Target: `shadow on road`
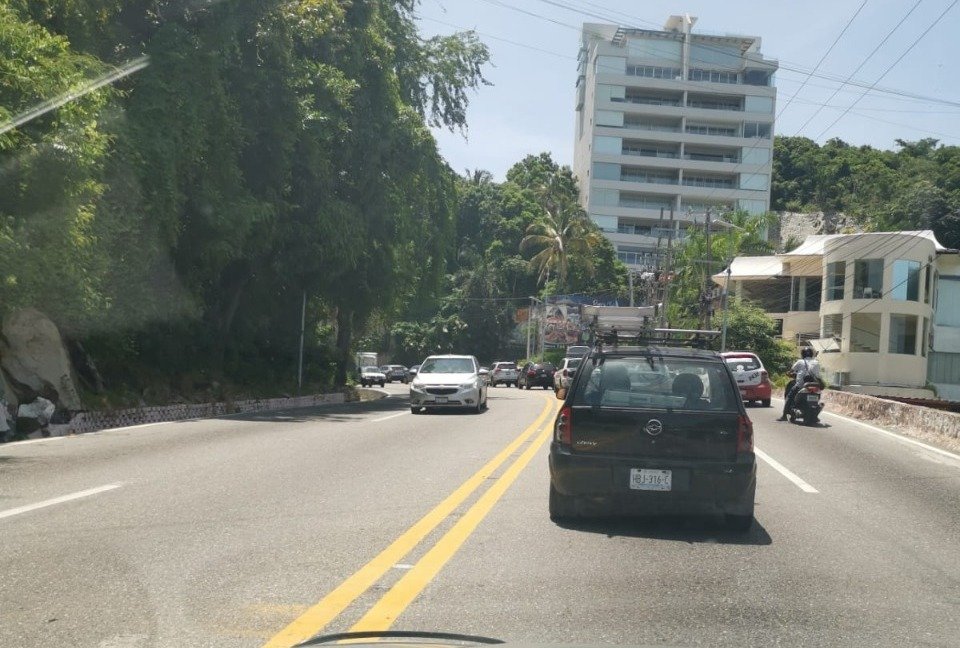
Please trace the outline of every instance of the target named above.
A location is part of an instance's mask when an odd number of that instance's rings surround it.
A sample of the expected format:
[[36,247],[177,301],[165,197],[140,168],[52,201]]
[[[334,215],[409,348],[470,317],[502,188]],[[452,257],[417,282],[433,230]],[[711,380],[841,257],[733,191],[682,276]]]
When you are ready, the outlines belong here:
[[561,522],[557,525],[566,529],[605,535],[610,538],[619,537],[671,540],[693,544],[697,543],[765,546],[772,544],[772,539],[760,522],[756,519],[747,533],[739,533],[726,528],[721,517],[606,517],[586,518]]

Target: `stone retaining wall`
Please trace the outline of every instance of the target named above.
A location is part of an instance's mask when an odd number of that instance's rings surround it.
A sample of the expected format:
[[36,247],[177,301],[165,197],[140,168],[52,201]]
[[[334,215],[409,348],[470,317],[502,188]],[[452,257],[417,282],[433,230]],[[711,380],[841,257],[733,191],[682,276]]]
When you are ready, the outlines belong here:
[[90,432],[117,427],[211,417],[233,414],[344,403],[348,399],[344,393],[331,393],[285,398],[254,399],[229,402],[220,402],[196,404],[182,404],[96,412],[81,412],[75,415],[69,423],[50,426],[52,436]]
[[897,402],[867,395],[829,389],[824,391],[823,396],[826,411],[844,415],[868,423],[884,427],[892,427],[905,434],[943,445],[952,450],[960,450],[960,414]]

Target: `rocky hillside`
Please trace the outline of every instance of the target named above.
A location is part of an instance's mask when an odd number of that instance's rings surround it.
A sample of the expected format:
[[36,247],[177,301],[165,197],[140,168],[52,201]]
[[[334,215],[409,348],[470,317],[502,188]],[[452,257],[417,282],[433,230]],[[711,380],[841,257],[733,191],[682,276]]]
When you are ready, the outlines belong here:
[[780,211],[778,215],[778,224],[770,230],[770,239],[776,246],[778,250],[787,251],[794,248],[801,243],[807,236],[821,234],[854,233],[863,231],[862,227],[850,216],[843,213],[817,212],[802,212]]

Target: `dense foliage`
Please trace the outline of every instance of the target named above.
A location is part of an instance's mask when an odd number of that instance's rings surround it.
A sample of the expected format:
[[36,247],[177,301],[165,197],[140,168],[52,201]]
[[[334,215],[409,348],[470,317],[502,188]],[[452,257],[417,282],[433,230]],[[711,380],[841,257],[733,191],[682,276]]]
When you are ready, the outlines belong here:
[[773,210],[844,212],[854,217],[863,228],[869,231],[889,231],[915,229],[932,229],[943,244],[955,248],[960,247],[960,147],[939,145],[937,139],[924,139],[914,142],[897,140],[897,151],[875,149],[869,146],[855,147],[834,138],[821,146],[805,137],[777,137],[774,144],[774,165],[771,200]]
[[418,362],[425,354],[469,349],[486,361],[501,358],[515,358],[522,347],[510,338],[518,332],[516,310],[529,306],[529,297],[574,294],[615,297],[625,295],[626,269],[616,257],[615,250],[579,206],[577,185],[569,168],[557,165],[548,153],[528,156],[508,170],[506,182],[497,184],[485,171],[475,171],[459,179],[454,249],[449,258],[444,295],[435,305],[411,304],[403,321],[393,325],[388,343],[403,362]]
[[467,93],[482,84],[488,50],[470,33],[421,40],[414,25],[415,0],[241,0],[213,3],[154,0],[0,0],[0,122],[64,93],[75,92],[115,67],[145,54],[149,67],[84,95],[0,135],[0,315],[29,304],[49,313],[70,338],[82,340],[111,384],[190,390],[195,385],[229,382],[281,389],[295,377],[301,300],[307,296],[308,376],[343,381],[353,335],[381,313],[394,313],[411,301],[435,299],[442,289],[455,232],[458,181],[439,154],[428,125],[465,129]]

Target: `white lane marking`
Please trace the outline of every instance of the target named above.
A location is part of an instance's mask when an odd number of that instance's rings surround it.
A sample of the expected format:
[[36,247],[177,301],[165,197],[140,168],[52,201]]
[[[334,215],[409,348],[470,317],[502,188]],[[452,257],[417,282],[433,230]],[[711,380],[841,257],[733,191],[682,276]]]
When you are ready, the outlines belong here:
[[23,506],[5,510],[0,512],[0,519],[67,502],[90,496],[122,487],[122,483],[114,483],[76,492],[62,496]]
[[17,441],[5,443],[3,447],[14,447],[39,443],[42,443],[60,440],[67,438],[68,435],[64,435],[60,436],[55,436]]
[[[951,452],[906,436],[902,434],[881,428],[844,415],[824,411],[821,415],[825,415],[838,418],[853,423],[870,430],[887,436],[905,443],[920,447],[935,453],[955,460],[960,461],[960,455]],[[782,401],[783,399],[775,399]]]
[[411,412],[401,412],[387,416],[375,419],[373,419],[369,422],[379,422],[405,415]]
[[772,467],[805,492],[810,493],[818,493],[819,491],[801,478],[761,450],[755,447],[754,453]]

